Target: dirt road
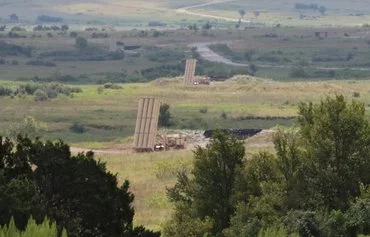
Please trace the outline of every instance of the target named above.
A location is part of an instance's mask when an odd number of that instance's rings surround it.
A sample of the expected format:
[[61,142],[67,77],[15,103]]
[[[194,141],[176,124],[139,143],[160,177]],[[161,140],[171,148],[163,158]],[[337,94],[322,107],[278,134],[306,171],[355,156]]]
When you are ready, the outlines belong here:
[[96,154],[108,154],[113,155],[128,154],[133,153],[133,150],[131,149],[100,149],[102,150],[97,149],[79,148],[74,147],[70,147],[70,149],[71,153],[75,154],[80,153],[85,153],[91,151],[95,153]]
[[[249,67],[249,64],[238,63],[234,62],[227,58],[219,54],[218,54],[210,49],[209,46],[215,44],[226,44],[231,42],[223,41],[219,41],[215,42],[197,43],[189,44],[188,47],[193,48],[197,48],[197,51],[201,57],[202,58],[208,61],[227,64],[228,65],[242,67]],[[347,67],[327,67],[313,66],[309,66],[317,70],[333,70],[335,71],[344,70],[369,71],[370,71],[370,68]],[[260,64],[254,63],[257,67],[264,68],[278,68],[289,69],[296,68],[296,65],[280,65]]]
[[[132,143],[128,143],[123,146],[118,147],[113,147],[109,149],[92,149],[71,147],[70,150],[74,154],[91,151],[98,155],[106,154],[107,155],[128,155],[136,152],[132,148]],[[198,130],[176,130],[180,133],[187,136],[187,141],[186,150],[195,150],[197,146],[205,147],[209,143],[210,139],[204,136],[204,131]],[[273,146],[271,141],[274,130],[262,130],[261,132],[245,140],[245,144],[249,147],[261,148],[262,147],[269,147]]]
[[[190,11],[190,9],[200,8],[203,7],[216,4],[232,2],[238,1],[236,0],[219,0],[217,1],[213,1],[206,3],[193,5],[176,9],[176,11],[177,13],[189,15],[201,17],[214,19],[228,21],[237,22],[239,21],[239,18],[233,18],[225,17],[214,15],[209,14],[201,13]],[[250,21],[242,19],[240,19],[241,22],[249,23]],[[237,15],[237,10],[236,13]]]

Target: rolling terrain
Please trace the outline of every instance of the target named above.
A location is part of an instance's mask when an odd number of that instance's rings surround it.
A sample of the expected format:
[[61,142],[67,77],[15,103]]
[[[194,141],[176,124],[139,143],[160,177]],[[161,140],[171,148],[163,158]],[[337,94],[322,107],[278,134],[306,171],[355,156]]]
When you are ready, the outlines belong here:
[[[192,142],[186,150],[157,153],[134,153],[132,147],[138,102],[141,97],[156,97],[170,106],[171,121],[169,126],[160,128],[160,132],[175,131],[201,133],[206,129],[229,128],[253,128],[264,129],[264,133],[246,140],[247,158],[260,151],[273,151],[271,137],[277,126],[295,126],[297,111],[300,102],[318,102],[327,95],[342,94],[349,100],[356,100],[365,104],[366,118],[370,118],[370,0],[323,0],[315,7],[307,0],[134,0],[0,0],[0,27],[5,26],[0,32],[0,133],[6,135],[19,126],[28,115],[47,127],[42,138],[56,141],[60,139],[71,145],[73,154],[92,149],[96,154],[96,158],[106,162],[109,171],[117,175],[119,181],[130,180],[135,198],[135,224],[144,225],[150,229],[161,230],[170,217],[172,207],[166,196],[166,188],[175,184],[177,171],[190,171],[194,146],[207,144],[203,141]],[[184,64],[187,58],[196,58],[198,62],[196,74],[212,79],[210,85],[190,86],[183,85]],[[63,21],[38,21],[40,15],[63,18]],[[9,19],[12,13],[17,14],[18,20]]]
[[[187,1],[169,0],[154,1],[144,0],[133,1],[129,0],[124,1],[110,0],[84,0],[72,1],[68,0],[60,1],[31,0],[26,2],[17,0],[13,1],[0,0],[0,15],[5,23],[9,15],[13,13],[18,14],[22,23],[37,23],[36,19],[38,15],[44,14],[55,15],[65,18],[66,23],[80,25],[105,25],[145,27],[149,21],[160,21],[170,26],[185,26],[190,22],[212,21],[216,24],[233,26],[239,19],[246,25],[272,26],[276,25],[299,26],[360,26],[369,22],[369,0],[340,1],[330,0],[320,1],[319,6],[324,6],[326,11],[322,14],[316,10],[308,9],[295,9],[295,3],[311,4],[315,2],[291,0],[287,1],[273,1],[269,0],[255,1],[227,0],[219,1],[203,0],[199,1],[191,0]],[[246,14],[241,17],[238,11],[244,9]]]

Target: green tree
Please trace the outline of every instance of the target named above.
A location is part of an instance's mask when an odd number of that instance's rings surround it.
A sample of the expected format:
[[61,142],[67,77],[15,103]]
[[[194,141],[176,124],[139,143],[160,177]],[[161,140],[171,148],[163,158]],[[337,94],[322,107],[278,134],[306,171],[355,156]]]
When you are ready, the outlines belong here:
[[134,210],[132,206],[134,196],[129,190],[129,184],[126,180],[122,186],[118,187],[117,177],[106,170],[105,164],[95,160],[92,152],[72,156],[68,145],[60,141],[55,143],[49,141],[45,143],[38,140],[34,142],[27,138],[18,137],[17,146],[7,138],[0,137],[0,225],[7,224],[13,215],[18,229],[24,229],[31,214],[38,221],[42,221],[46,216],[56,223],[60,235],[64,227],[67,231],[69,236],[76,237],[140,236],[151,237],[160,235],[146,230],[142,227],[133,227]]
[[170,125],[171,123],[171,117],[170,110],[169,112],[170,106],[167,104],[165,103],[160,106],[159,121],[159,126],[165,127]]
[[346,102],[342,95],[324,98],[319,104],[305,103],[300,104],[299,108],[298,127],[287,130],[279,130],[274,137],[276,155],[265,153],[260,153],[248,161],[244,176],[238,183],[236,188],[238,196],[236,200],[240,201],[235,214],[231,219],[231,226],[224,231],[226,236],[257,236],[257,230],[278,226],[284,224],[288,230],[298,233],[302,236],[326,236],[330,237],[343,236],[355,237],[359,234],[370,234],[369,220],[370,216],[369,192],[367,187],[370,183],[370,129],[365,114],[364,104],[356,101]]
[[85,37],[78,36],[75,40],[75,46],[76,48],[81,50],[86,48],[88,47],[88,43],[87,39],[83,38]]
[[44,123],[37,121],[34,117],[30,116],[26,116],[21,123],[12,126],[5,132],[9,138],[10,138],[14,141],[16,140],[18,135],[20,135],[23,137],[27,137],[33,140],[44,135],[47,130],[47,125]]
[[363,185],[361,185],[360,188],[361,195],[352,203],[349,209],[345,214],[347,231],[347,236],[356,236],[360,234],[370,235],[370,186],[366,187]]
[[328,97],[319,104],[306,103],[299,106],[299,117],[298,121],[300,128],[300,134],[304,151],[304,166],[302,169],[302,186],[310,187],[311,192],[308,198],[315,201],[314,206],[322,205],[331,209],[346,209],[350,203],[351,199],[358,196],[360,192],[359,183],[370,184],[370,133],[369,124],[365,116],[365,107],[362,103],[355,101],[347,103],[342,95],[338,95],[334,97]]
[[[168,190],[168,195],[170,199],[175,205],[175,216],[185,215],[189,219],[194,221],[199,220],[208,223],[209,230],[212,235],[221,236],[222,230],[228,227],[230,222],[230,217],[234,214],[236,204],[233,202],[234,188],[237,180],[241,177],[241,173],[244,166],[245,149],[243,143],[228,135],[217,132],[213,137],[211,143],[204,148],[198,147],[194,152],[194,168],[191,173],[193,178],[189,178],[184,174],[179,175],[177,184],[172,188]],[[179,227],[180,227],[181,218],[175,219],[168,225]],[[177,236],[187,236],[186,235],[174,235]]]

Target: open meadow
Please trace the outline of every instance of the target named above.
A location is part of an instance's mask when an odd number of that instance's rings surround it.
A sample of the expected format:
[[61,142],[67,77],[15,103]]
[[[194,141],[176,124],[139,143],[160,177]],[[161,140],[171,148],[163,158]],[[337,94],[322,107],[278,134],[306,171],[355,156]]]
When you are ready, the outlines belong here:
[[[198,86],[188,87],[183,85],[181,78],[167,79],[159,79],[149,83],[122,84],[118,89],[105,88],[99,85],[82,85],[78,86],[82,91],[71,96],[61,95],[55,98],[44,101],[37,101],[34,96],[25,95],[12,97],[10,96],[2,97],[0,101],[1,113],[0,127],[3,131],[22,120],[27,115],[33,116],[39,121],[46,123],[48,131],[45,137],[54,140],[60,138],[70,143],[87,142],[120,142],[123,138],[133,135],[138,101],[140,97],[148,97],[153,96],[170,105],[170,111],[172,118],[171,128],[184,129],[244,128],[269,128],[278,124],[283,125],[293,125],[294,119],[278,120],[261,119],[257,117],[288,117],[296,115],[299,102],[318,101],[326,95],[338,93],[343,94],[348,98],[362,101],[367,105],[370,98],[370,83],[366,81],[353,81],[291,82],[280,82],[244,76],[238,76],[233,79],[223,82],[212,82],[210,86]],[[73,129],[73,124],[78,124],[83,127],[82,131]],[[9,87],[16,85],[7,81]]]

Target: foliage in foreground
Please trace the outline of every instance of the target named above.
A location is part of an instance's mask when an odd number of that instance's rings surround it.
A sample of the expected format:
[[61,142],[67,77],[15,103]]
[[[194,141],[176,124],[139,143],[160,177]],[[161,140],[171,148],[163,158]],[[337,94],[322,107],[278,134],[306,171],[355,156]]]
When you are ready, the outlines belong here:
[[[50,224],[50,220],[45,220],[40,224],[38,225],[35,220],[31,217],[28,221],[26,228],[23,232],[19,231],[16,226],[13,217],[11,220],[9,224],[2,227],[0,227],[0,237],[58,237],[58,233],[57,228],[55,223]],[[60,237],[67,237],[67,232],[63,229]]]
[[370,235],[370,126],[365,117],[365,109],[363,104],[354,101],[350,103],[346,102],[343,96],[328,97],[316,106],[311,103],[299,105],[298,128],[278,131],[274,138],[276,154],[262,152],[247,160],[244,156],[244,145],[224,134],[217,134],[206,148],[198,148],[195,152],[194,169],[190,177],[184,174],[179,174],[177,184],[167,192],[174,205],[175,211],[172,219],[166,226],[163,233],[167,236],[223,236],[227,237],[272,236],[330,237],[345,236]]
[[141,236],[150,237],[160,235],[147,230],[142,227],[133,227],[134,210],[132,206],[134,196],[129,190],[129,184],[127,180],[118,188],[117,177],[106,170],[105,164],[95,160],[92,152],[72,156],[68,145],[60,141],[55,143],[49,141],[45,143],[38,140],[34,142],[27,138],[19,137],[16,143],[4,137],[0,137],[0,226],[7,225],[13,217],[18,229],[25,230],[28,220],[32,215],[38,225],[47,217],[55,223],[59,234],[65,229],[70,237],[90,237],[97,236],[102,237]]

